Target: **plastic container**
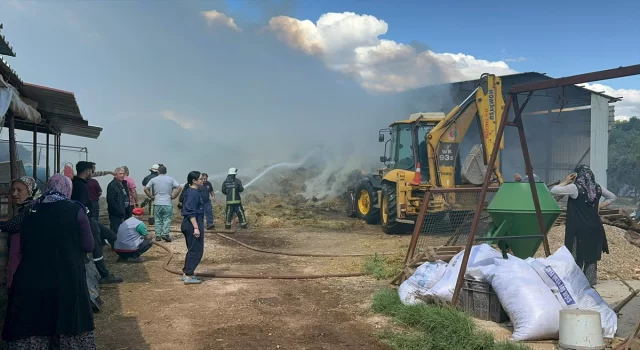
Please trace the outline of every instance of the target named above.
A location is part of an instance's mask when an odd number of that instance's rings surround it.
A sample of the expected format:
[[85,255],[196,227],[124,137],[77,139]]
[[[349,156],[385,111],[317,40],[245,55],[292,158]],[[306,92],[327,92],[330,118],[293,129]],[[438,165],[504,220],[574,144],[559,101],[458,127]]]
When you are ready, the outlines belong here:
[[475,318],[500,323],[508,321],[509,319],[497,296],[489,283],[465,278],[463,284],[458,304],[463,310]]
[[600,313],[596,311],[575,309],[562,309],[560,313],[559,342],[559,348],[565,350],[598,350],[605,349],[605,343],[603,337],[603,332],[601,324],[601,317]]
[[[539,235],[539,227],[532,195],[529,183],[511,183],[505,182],[500,187],[486,210],[493,220],[487,237],[497,237],[496,241],[486,242],[487,244],[497,244],[501,237]],[[537,182],[536,186],[546,235],[561,213],[560,207],[544,183]],[[510,239],[502,240],[510,246],[513,255],[523,259],[534,256],[542,242],[542,238],[527,238],[525,239]]]

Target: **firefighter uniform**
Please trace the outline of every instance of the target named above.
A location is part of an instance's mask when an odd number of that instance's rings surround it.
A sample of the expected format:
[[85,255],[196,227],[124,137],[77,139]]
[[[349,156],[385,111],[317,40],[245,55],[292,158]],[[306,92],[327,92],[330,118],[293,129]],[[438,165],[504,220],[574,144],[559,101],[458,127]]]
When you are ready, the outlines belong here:
[[236,214],[242,228],[246,229],[248,224],[246,218],[243,206],[242,206],[240,194],[244,189],[241,181],[236,178],[237,172],[237,168],[230,168],[226,179],[222,185],[221,191],[226,197],[225,228],[230,230],[234,213]]

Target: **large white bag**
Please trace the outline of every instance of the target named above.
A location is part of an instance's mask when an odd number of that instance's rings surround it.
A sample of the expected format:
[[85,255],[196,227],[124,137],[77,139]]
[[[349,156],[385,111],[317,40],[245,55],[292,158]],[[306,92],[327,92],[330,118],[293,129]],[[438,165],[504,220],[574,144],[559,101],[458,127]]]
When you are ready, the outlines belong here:
[[559,327],[559,313],[562,307],[547,286],[541,279],[533,268],[520,259],[495,259],[495,268],[491,284],[502,305],[513,324],[514,329],[511,339],[515,341],[547,340],[558,339]]
[[617,317],[615,313],[595,290],[591,287],[584,273],[576,263],[570,251],[563,245],[552,255],[546,258],[542,258],[530,260],[529,263],[554,294],[559,302],[565,308],[590,310],[600,312],[604,338],[613,338],[617,330]]
[[[445,302],[450,303],[453,298],[453,294],[460,269],[461,262],[463,258],[464,251],[461,251],[451,259],[441,280],[435,284],[432,288],[427,291],[426,296],[441,302]],[[493,264],[494,259],[502,257],[502,254],[487,244],[472,246],[467,268],[471,268],[481,266],[485,266]]]
[[427,262],[419,266],[411,277],[402,283],[398,289],[398,292],[401,302],[406,305],[411,305],[421,303],[424,301],[415,297],[423,295],[442,278],[446,270],[447,264],[443,261],[439,260],[435,262]]

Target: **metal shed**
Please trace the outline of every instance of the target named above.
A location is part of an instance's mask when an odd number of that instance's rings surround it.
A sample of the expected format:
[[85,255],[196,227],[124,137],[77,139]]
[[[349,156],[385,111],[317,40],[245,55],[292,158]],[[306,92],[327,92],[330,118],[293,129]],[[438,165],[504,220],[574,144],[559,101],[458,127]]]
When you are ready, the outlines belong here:
[[[580,163],[590,165],[599,183],[605,187],[607,186],[606,176],[608,163],[608,139],[609,131],[614,123],[614,108],[611,104],[616,102],[620,99],[578,86],[572,85],[564,87],[537,91],[531,99],[523,116],[534,171],[544,182],[551,183],[564,179],[573,168]],[[407,102],[403,116],[418,112],[437,111],[448,112],[457,104],[462,102],[478,85],[479,79],[455,83],[429,86],[408,91],[403,94]],[[516,130],[508,128],[505,133],[505,148],[502,152],[501,161],[501,169],[506,181],[510,181],[515,173],[525,174],[524,163]],[[503,94],[513,85],[553,79],[544,74],[535,72],[529,72],[502,76]],[[464,159],[474,144],[480,143],[479,128],[471,126],[461,146],[459,156]]]

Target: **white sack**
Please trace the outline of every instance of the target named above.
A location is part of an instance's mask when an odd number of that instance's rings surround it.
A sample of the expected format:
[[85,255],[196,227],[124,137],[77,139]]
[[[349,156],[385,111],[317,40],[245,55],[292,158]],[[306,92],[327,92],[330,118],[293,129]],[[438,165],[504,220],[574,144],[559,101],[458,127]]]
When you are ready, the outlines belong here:
[[[449,263],[441,280],[435,284],[432,288],[427,291],[426,295],[439,301],[450,303],[453,298],[453,294],[460,269],[461,262],[463,258],[464,250],[453,257]],[[502,257],[502,254],[487,244],[472,246],[467,268],[471,268],[481,266],[487,266],[493,264],[494,259]]]
[[491,284],[509,318],[513,324],[514,329],[511,339],[515,341],[525,341],[558,339],[559,327],[559,313],[562,307],[547,286],[541,279],[533,268],[520,259],[495,259],[496,268]]
[[533,268],[555,295],[560,304],[565,308],[598,311],[601,315],[601,320],[604,338],[613,338],[617,330],[617,317],[615,313],[595,290],[591,288],[587,279],[583,272],[577,264],[569,250],[563,245],[552,255],[546,258],[535,259],[529,262]]
[[423,295],[442,278],[446,270],[447,264],[443,261],[439,260],[435,262],[427,262],[419,266],[411,277],[410,277],[401,284],[398,289],[398,293],[401,301],[404,305],[411,305],[424,302],[421,300],[415,297]]

